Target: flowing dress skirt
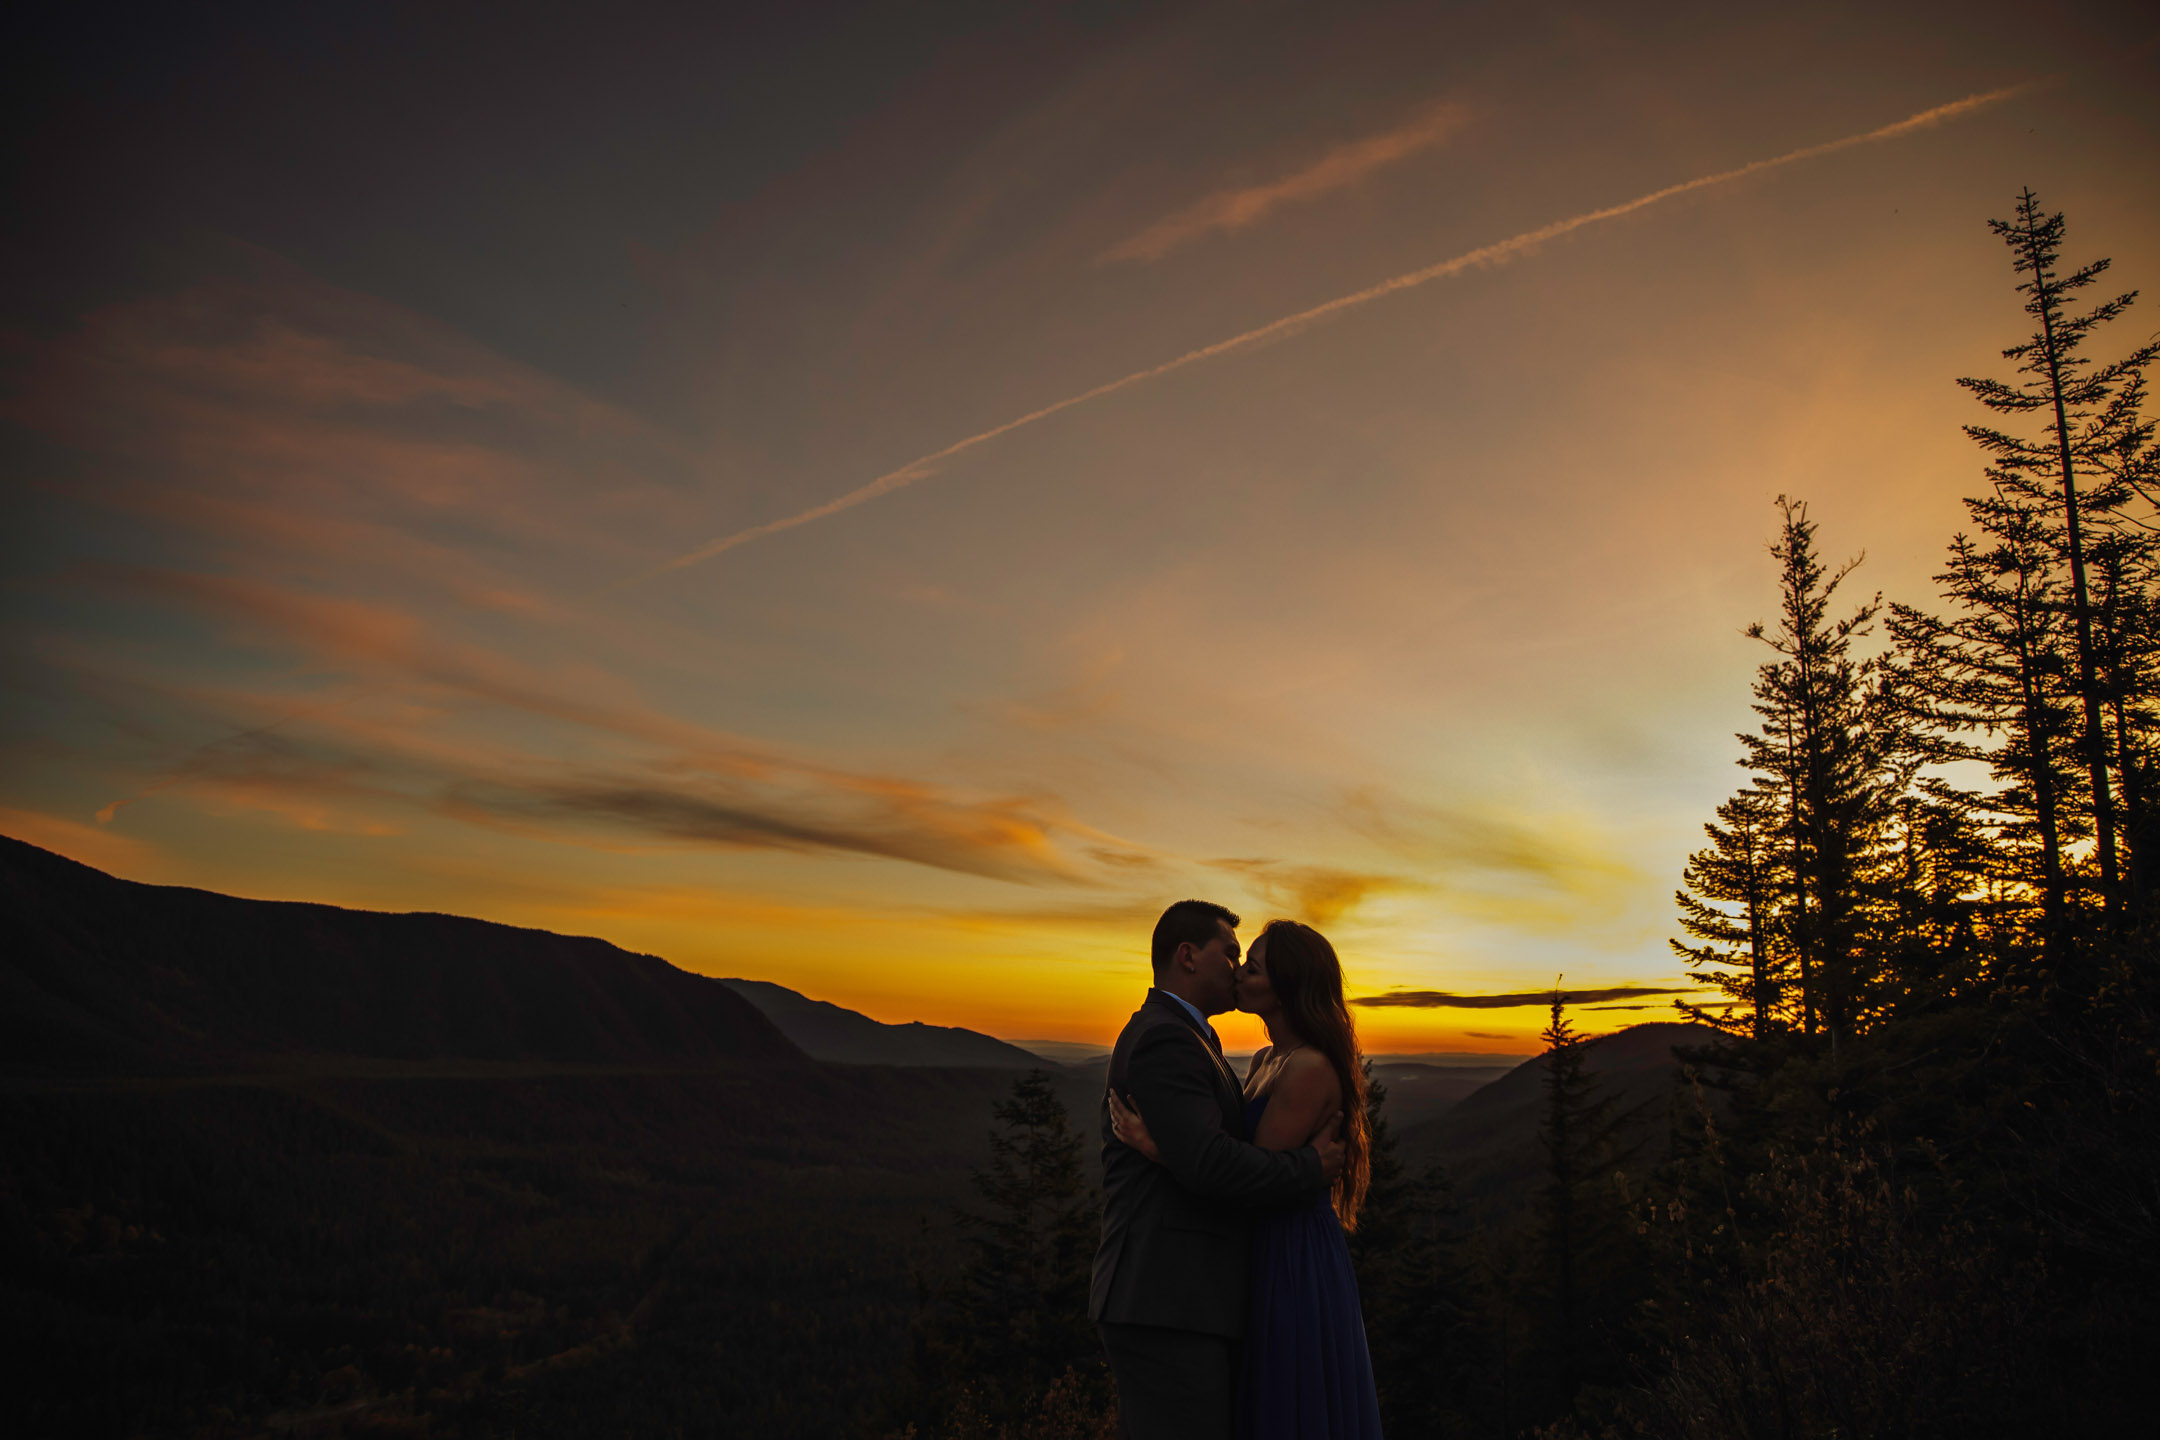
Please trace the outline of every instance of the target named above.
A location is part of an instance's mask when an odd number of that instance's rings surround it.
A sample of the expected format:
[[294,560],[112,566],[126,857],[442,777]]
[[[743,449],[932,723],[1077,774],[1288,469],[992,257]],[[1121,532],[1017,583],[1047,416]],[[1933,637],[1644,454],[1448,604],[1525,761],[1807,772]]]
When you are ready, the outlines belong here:
[[[1236,1435],[1242,1440],[1381,1440],[1377,1401],[1357,1285],[1345,1237],[1326,1194],[1312,1208],[1263,1214],[1254,1226],[1249,1310],[1239,1387]],[[1248,1124],[1255,1127],[1266,1097],[1257,1097],[1248,1110]]]

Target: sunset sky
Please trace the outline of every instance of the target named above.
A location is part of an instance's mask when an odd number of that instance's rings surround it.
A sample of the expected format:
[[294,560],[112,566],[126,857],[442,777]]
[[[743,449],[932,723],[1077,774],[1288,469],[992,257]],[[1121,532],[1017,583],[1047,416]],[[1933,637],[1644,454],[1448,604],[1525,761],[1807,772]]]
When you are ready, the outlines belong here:
[[[886,1019],[961,1024],[1009,1037],[1106,1041],[1140,996],[1153,916],[1185,894],[1320,925],[1360,994],[1685,986],[1668,944],[1679,868],[1734,769],[1757,649],[1740,632],[1771,605],[1773,497],[1805,496],[1833,558],[1867,552],[1854,586],[1918,601],[1981,473],[1956,376],[1997,373],[2022,321],[1990,219],[2027,184],[2070,219],[2070,260],[2113,255],[2115,288],[2147,290],[2118,344],[2160,328],[2160,21],[2144,6],[1936,7],[1528,4],[639,7],[247,6],[125,20],[71,7],[14,41],[0,354],[1,831],[134,879],[375,908],[446,911],[604,938],[705,973],[766,978]],[[1525,1004],[1360,1009],[1370,1049],[1527,1052],[1544,1013]],[[1662,993],[1583,1013],[1592,1030],[1671,1015]],[[1417,282],[1211,349],[1402,276]]]

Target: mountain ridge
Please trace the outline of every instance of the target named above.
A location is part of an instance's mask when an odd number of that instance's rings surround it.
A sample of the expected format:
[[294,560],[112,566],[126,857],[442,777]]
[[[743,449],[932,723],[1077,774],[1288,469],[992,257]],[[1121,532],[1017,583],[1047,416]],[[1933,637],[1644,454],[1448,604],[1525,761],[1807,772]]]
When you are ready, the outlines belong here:
[[812,998],[775,982],[725,977],[719,981],[742,995],[811,1058],[830,1063],[977,1068],[1060,1069],[1057,1061],[989,1035],[959,1027],[937,1026],[918,1021],[890,1024],[833,1003]]
[[[1474,1213],[1519,1201],[1537,1181],[1543,1162],[1538,1133],[1545,1101],[1543,1056],[1528,1059],[1440,1111],[1404,1126],[1395,1136],[1406,1161],[1419,1165],[1435,1159],[1444,1162],[1461,1198]],[[1620,1140],[1640,1163],[1656,1159],[1665,1150],[1669,1100],[1680,1063],[1672,1052],[1676,1046],[1706,1046],[1718,1033],[1700,1024],[1655,1021],[1631,1026],[1586,1041],[1585,1067],[1614,1099],[1622,1117]]]
[[422,1061],[453,1059],[581,1064],[808,1063],[808,1057],[750,1002],[720,982],[599,940],[426,912],[395,914],[303,902],[251,900],[204,890],[129,882],[11,837],[0,836],[0,1064],[9,1073],[243,1066],[305,1055],[343,1055]]

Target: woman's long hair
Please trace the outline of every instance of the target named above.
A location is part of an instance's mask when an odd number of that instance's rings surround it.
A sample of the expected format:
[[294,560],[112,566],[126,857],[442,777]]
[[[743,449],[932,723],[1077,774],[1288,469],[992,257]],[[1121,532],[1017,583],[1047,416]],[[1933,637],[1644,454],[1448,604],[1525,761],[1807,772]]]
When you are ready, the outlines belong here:
[[1302,1039],[1328,1057],[1341,1085],[1346,1162],[1333,1190],[1333,1204],[1344,1230],[1354,1230],[1370,1179],[1370,1139],[1366,1111],[1367,1087],[1353,1022],[1346,1005],[1342,969],[1334,948],[1320,932],[1293,920],[1271,920],[1258,938],[1266,940],[1265,974],[1288,1022]]

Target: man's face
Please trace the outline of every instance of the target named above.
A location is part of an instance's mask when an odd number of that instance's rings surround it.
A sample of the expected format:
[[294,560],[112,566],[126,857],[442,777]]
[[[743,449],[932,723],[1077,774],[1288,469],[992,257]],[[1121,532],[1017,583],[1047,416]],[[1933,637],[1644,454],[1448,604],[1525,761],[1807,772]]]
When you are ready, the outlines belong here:
[[1225,922],[1218,920],[1216,936],[1203,947],[1190,950],[1199,995],[1195,999],[1196,1004],[1205,1014],[1214,1015],[1231,1009],[1235,1003],[1237,970],[1241,950],[1235,931]]

